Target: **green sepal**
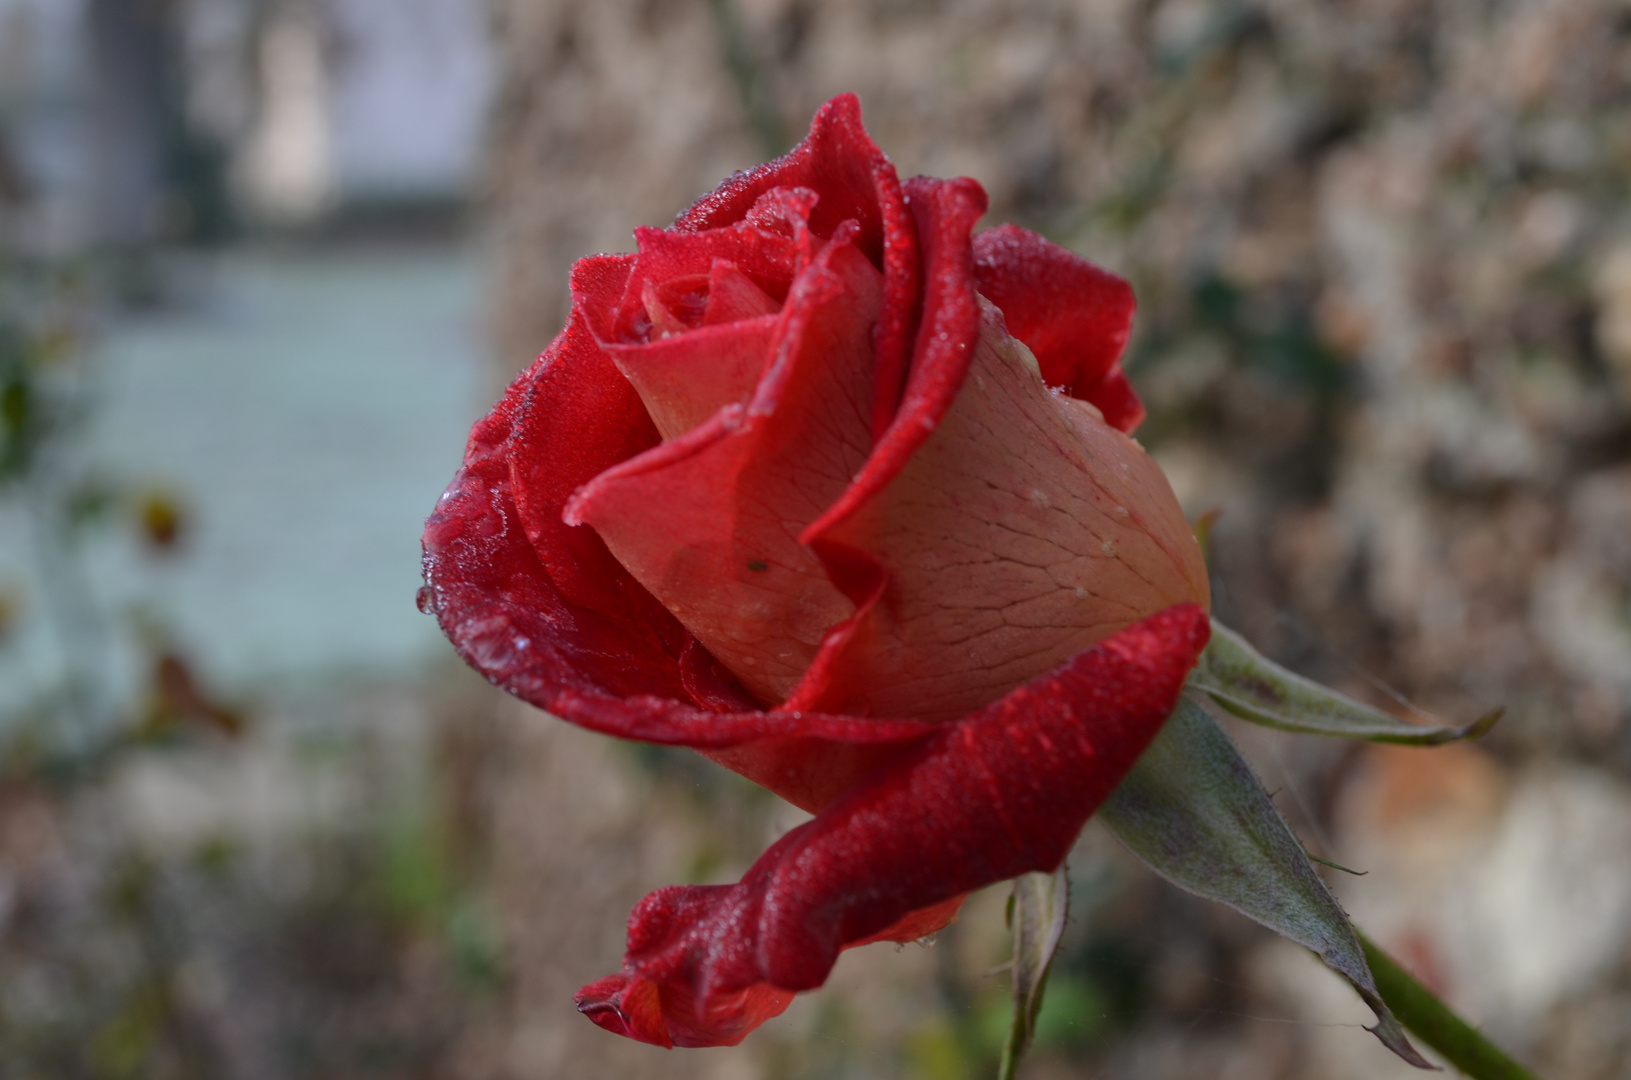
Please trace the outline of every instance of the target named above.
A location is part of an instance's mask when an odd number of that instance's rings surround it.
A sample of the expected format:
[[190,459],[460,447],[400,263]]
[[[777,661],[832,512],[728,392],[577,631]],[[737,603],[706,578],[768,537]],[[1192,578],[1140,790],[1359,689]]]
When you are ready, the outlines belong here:
[[1354,987],[1379,1018],[1373,1032],[1393,1052],[1417,1068],[1434,1068],[1414,1048],[1378,992],[1359,940],[1346,915],[1312,865],[1307,854],[1227,735],[1198,704],[1184,697],[1156,739],[1098,813],[1099,819],[1136,855],[1159,874],[1189,892],[1225,904],[1311,950]]
[[1213,619],[1211,639],[1188,683],[1192,689],[1200,690],[1227,711],[1243,719],[1279,730],[1379,742],[1430,746],[1484,735],[1505,712],[1498,708],[1466,726],[1413,724],[1359,702],[1277,665],[1259,653],[1239,635]]
[[1041,1006],[1048,973],[1067,920],[1069,904],[1069,884],[1065,866],[1052,873],[1029,873],[1016,878],[1009,906],[1009,919],[1014,937],[1012,970],[1013,990],[1013,1016],[999,1065],[999,1080],[1012,1080],[1019,1061],[1030,1045]]

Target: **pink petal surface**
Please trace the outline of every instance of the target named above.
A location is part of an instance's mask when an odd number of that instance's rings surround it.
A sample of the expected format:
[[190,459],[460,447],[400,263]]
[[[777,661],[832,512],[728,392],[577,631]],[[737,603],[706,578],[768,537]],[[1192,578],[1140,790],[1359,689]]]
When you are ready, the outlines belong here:
[[1089,406],[1046,390],[1022,348],[1004,332],[1000,314],[988,307],[966,383],[933,432],[884,490],[820,534],[826,544],[840,544],[876,559],[888,582],[876,604],[868,606],[846,649],[826,659],[821,692],[794,704],[848,714],[956,719],[1150,613],[1180,602],[1209,603],[1207,573],[1193,536],[1159,469],[1132,439],[1103,423]]
[[1027,872],[1053,870],[1060,864],[1083,824],[1136,760],[1162,725],[1209,634],[1205,611],[1186,603],[1152,616],[959,722],[948,725],[867,776],[820,814],[773,845],[735,886],[674,886],[649,895],[631,914],[625,970],[580,990],[578,1006],[602,1027],[657,1045],[730,1045],[787,1004],[786,993],[820,986],[843,948],[868,941],[911,916],[976,888]]
[[870,615],[888,583],[887,572],[874,555],[828,534],[884,490],[933,431],[953,401],[965,377],[978,324],[978,303],[971,284],[968,233],[988,205],[984,191],[970,180],[940,181],[919,177],[907,184],[921,258],[925,293],[921,309],[931,314],[918,324],[909,376],[901,406],[889,421],[862,470],[847,489],[801,536],[801,542],[819,557],[833,584],[856,605],[855,615],[828,631],[820,650],[786,704],[792,708],[814,707],[828,695],[828,681],[852,653],[864,652],[872,646]]
[[1090,409],[1048,392],[1007,334],[1002,319],[975,291],[975,261],[968,231],[984,208],[984,194],[970,182],[913,180],[907,186],[924,256],[928,320],[920,329],[905,403],[852,487],[803,537],[858,608],[854,617],[833,629],[787,706],[864,715],[960,716],[1153,611],[1184,601],[1209,602],[1205,567],[1163,475],[1135,443],[1103,424]]
[[1136,303],[1129,283],[1033,233],[1009,224],[979,233],[973,240],[976,285],[980,293],[1002,310],[1010,333],[1025,343],[1037,357],[1045,382],[1096,406],[1111,426],[1130,433],[1142,419],[1145,411],[1117,366],[1130,332]]
[[662,438],[671,440],[701,425],[727,405],[744,402],[758,382],[768,358],[779,320],[773,314],[719,325],[708,325],[644,344],[602,346],[638,394]]

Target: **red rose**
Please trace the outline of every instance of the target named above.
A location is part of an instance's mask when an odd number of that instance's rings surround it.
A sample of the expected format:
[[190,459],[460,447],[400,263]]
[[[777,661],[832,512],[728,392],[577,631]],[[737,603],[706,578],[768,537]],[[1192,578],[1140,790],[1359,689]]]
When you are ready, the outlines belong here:
[[1013,226],[970,235],[987,202],[974,181],[916,178],[904,184],[861,127],[857,100],[845,95],[818,112],[808,138],[784,158],[731,178],[665,229],[637,230],[638,254],[589,257],[574,267],[569,325],[473,430],[463,466],[426,526],[424,571],[441,625],[467,660],[507,690],[571,722],[627,738],[691,746],[819,816],[780,839],[736,886],[673,887],[651,894],[632,914],[624,971],[583,988],[578,1006],[601,1026],[657,1045],[728,1045],[825,979],[841,949],[875,939],[911,940],[946,924],[970,889],[1060,864],[1081,826],[1158,731],[1207,637],[1208,585],[1199,552],[1162,474],[1128,435],[1143,411],[1117,365],[1134,307],[1127,283]]

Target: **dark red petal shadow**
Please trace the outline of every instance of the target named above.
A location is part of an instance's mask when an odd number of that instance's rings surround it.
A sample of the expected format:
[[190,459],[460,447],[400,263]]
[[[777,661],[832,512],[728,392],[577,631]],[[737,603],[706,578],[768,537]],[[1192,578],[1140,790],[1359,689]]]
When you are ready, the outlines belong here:
[[1144,417],[1144,409],[1117,365],[1127,342],[1136,305],[1128,282],[1031,232],[1010,224],[976,234],[973,240],[975,282],[979,292],[1003,311],[1009,332],[1029,347],[1039,362],[1045,382],[1098,407],[1109,425],[1130,433]]
[[1060,864],[1084,823],[1142,753],[1168,715],[1210,631],[1205,611],[1186,603],[1151,616],[962,721],[948,724],[863,779],[814,819],[776,842],[735,886],[674,886],[651,894],[632,912],[624,971],[586,986],[577,997],[579,1008],[607,1029],[658,1045],[729,1045],[786,1007],[788,994],[822,985],[842,949],[866,942],[924,909],[1021,873],[1052,870]]

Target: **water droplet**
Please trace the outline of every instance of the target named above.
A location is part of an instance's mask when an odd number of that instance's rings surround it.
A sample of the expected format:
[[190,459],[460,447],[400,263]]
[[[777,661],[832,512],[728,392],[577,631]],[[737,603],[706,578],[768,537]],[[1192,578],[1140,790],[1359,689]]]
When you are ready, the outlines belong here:
[[1039,489],[1033,489],[1029,495],[1030,501],[1039,509],[1048,509],[1050,505],[1050,501],[1046,493]]
[[435,614],[435,596],[430,586],[424,585],[419,588],[416,594],[416,605],[419,611],[425,614]]
[[1101,550],[1106,557],[1115,558],[1117,554],[1115,540],[1107,539],[1101,544]]
[[1114,508],[1114,512],[1117,517],[1125,519],[1130,516],[1130,511],[1124,506],[1118,505]]
[[937,933],[932,933],[916,939],[916,943],[925,949],[933,949],[937,941]]

